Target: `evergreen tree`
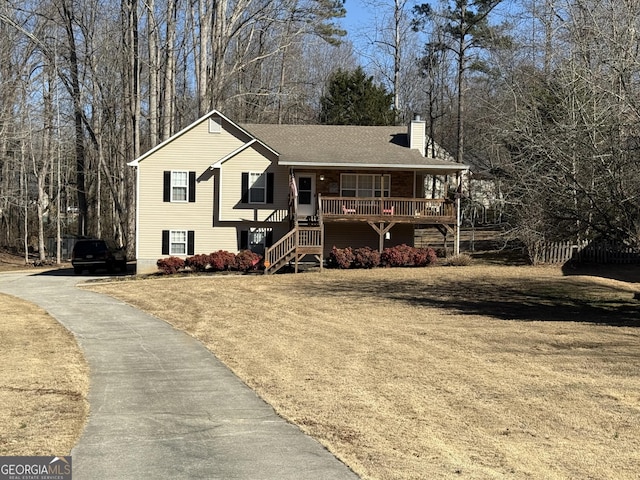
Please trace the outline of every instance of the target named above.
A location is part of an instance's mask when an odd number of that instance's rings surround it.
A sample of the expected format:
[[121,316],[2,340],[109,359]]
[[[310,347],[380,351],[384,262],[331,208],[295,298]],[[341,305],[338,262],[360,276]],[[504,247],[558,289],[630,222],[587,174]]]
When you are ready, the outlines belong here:
[[374,84],[373,77],[367,77],[362,68],[358,67],[355,71],[337,70],[329,79],[326,93],[321,99],[320,123],[334,125],[394,125],[395,112],[392,107],[393,103],[393,94],[388,93],[383,86]]
[[427,51],[448,50],[453,51],[456,57],[457,87],[458,102],[457,107],[457,146],[456,158],[461,164],[464,160],[465,74],[467,70],[484,68],[478,58],[473,58],[472,50],[487,48],[493,42],[497,42],[495,36],[496,30],[489,25],[488,17],[491,12],[503,0],[453,0],[444,2],[442,11],[437,11],[428,3],[421,4],[414,7],[415,18],[413,26],[417,29],[424,27],[425,23],[434,17],[439,17],[444,20],[444,25],[440,34],[444,33],[446,39],[439,38],[427,45]]

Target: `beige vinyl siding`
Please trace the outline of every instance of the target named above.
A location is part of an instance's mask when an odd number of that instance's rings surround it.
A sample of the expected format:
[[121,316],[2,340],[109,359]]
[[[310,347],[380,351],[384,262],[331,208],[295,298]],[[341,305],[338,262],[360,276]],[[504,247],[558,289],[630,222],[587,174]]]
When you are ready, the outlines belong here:
[[426,122],[421,120],[415,120],[409,123],[408,129],[409,147],[412,149],[417,149],[424,156],[426,152],[426,140],[425,136]]
[[[172,141],[139,163],[138,244],[138,272],[156,271],[155,261],[162,257],[162,230],[195,230],[195,253],[208,253],[219,250],[238,251],[239,231],[253,225],[238,223],[220,223],[219,219],[214,219],[214,207],[217,197],[215,175],[220,175],[220,170],[214,171],[209,167],[245,144],[224,129],[219,133],[209,133],[209,123],[207,119]],[[195,203],[181,202],[163,202],[164,171],[196,171],[196,199]],[[267,168],[271,163],[251,148],[239,155],[245,159],[237,163],[254,170]],[[282,180],[287,187],[286,169],[283,174],[276,174],[275,178],[277,194],[273,197],[286,207],[286,187],[284,202],[282,196]],[[254,218],[250,214],[236,215],[235,220],[261,220],[270,216],[266,209]],[[227,200],[228,205],[240,203],[240,174],[238,174],[236,194]],[[231,185],[229,193],[233,194],[235,186]],[[276,239],[283,233],[273,233]],[[260,164],[254,166],[252,162]]]
[[[327,256],[333,247],[342,248],[350,247],[355,248],[359,248],[367,246],[378,251],[379,245],[379,235],[366,223],[330,223],[325,225],[325,256]],[[391,238],[384,241],[384,248],[402,244],[413,246],[414,242],[414,234],[413,225],[407,224],[397,224],[390,230]]]
[[[277,222],[286,221],[288,213],[288,168],[279,166],[251,147],[247,149],[225,162],[219,170],[221,187],[220,216],[220,221],[238,221]],[[242,197],[242,172],[267,173],[274,173],[274,181],[273,204],[266,203],[262,204],[241,203]]]

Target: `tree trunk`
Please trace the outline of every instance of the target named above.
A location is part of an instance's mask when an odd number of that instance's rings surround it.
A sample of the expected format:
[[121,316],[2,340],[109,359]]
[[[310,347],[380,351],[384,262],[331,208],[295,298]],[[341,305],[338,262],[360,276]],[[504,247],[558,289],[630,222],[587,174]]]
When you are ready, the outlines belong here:
[[87,200],[85,182],[85,150],[83,126],[83,106],[79,78],[79,72],[76,39],[76,33],[74,28],[75,16],[73,9],[73,2],[67,3],[69,0],[63,0],[62,7],[65,26],[67,45],[69,49],[70,93],[72,100],[74,115],[75,147],[76,167],[76,183],[78,218],[77,234],[83,237],[86,233],[87,209]]

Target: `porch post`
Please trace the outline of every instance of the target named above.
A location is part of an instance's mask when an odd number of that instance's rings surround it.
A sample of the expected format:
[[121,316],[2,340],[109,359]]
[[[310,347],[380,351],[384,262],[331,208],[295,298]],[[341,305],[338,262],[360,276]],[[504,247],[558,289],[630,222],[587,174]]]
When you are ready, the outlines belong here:
[[317,207],[318,209],[318,215],[320,230],[320,271],[323,271],[324,254],[325,234],[324,220],[323,215],[321,195],[319,192],[317,196],[318,198],[318,203]]
[[461,197],[462,193],[461,188],[462,185],[461,180],[461,172],[456,172],[457,182],[457,186],[455,198],[456,212],[455,238],[454,243],[454,255],[458,255],[460,252],[460,234],[461,214],[460,210],[461,202]]
[[396,222],[391,222],[385,227],[385,222],[380,222],[379,226],[373,222],[369,220],[368,224],[372,227],[375,232],[379,234],[379,251],[381,254],[384,249],[384,235],[392,229]]

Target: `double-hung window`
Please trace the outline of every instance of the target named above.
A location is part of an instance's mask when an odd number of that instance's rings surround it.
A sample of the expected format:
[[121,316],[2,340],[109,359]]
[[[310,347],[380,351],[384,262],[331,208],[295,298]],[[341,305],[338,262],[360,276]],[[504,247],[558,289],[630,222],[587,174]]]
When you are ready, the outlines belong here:
[[341,174],[341,197],[347,197],[370,198],[379,197],[390,197],[390,175],[360,174]]
[[193,255],[195,251],[195,230],[162,230],[162,255],[169,255],[182,256],[187,255]]
[[185,202],[195,202],[196,176],[196,171],[186,171],[177,170],[173,171],[164,171],[163,202],[174,202],[178,203]]
[[357,179],[358,175],[354,174],[342,174],[341,179],[341,197],[357,197]]
[[171,202],[186,202],[188,197],[188,171],[171,171]]
[[262,204],[266,203],[266,175],[263,173],[249,172],[249,203],[255,203]]
[[241,185],[242,197],[241,202],[245,204],[270,204],[274,203],[274,172],[243,172],[241,178]]
[[187,231],[183,230],[171,230],[170,233],[170,249],[169,253],[172,255],[186,255],[187,251]]

